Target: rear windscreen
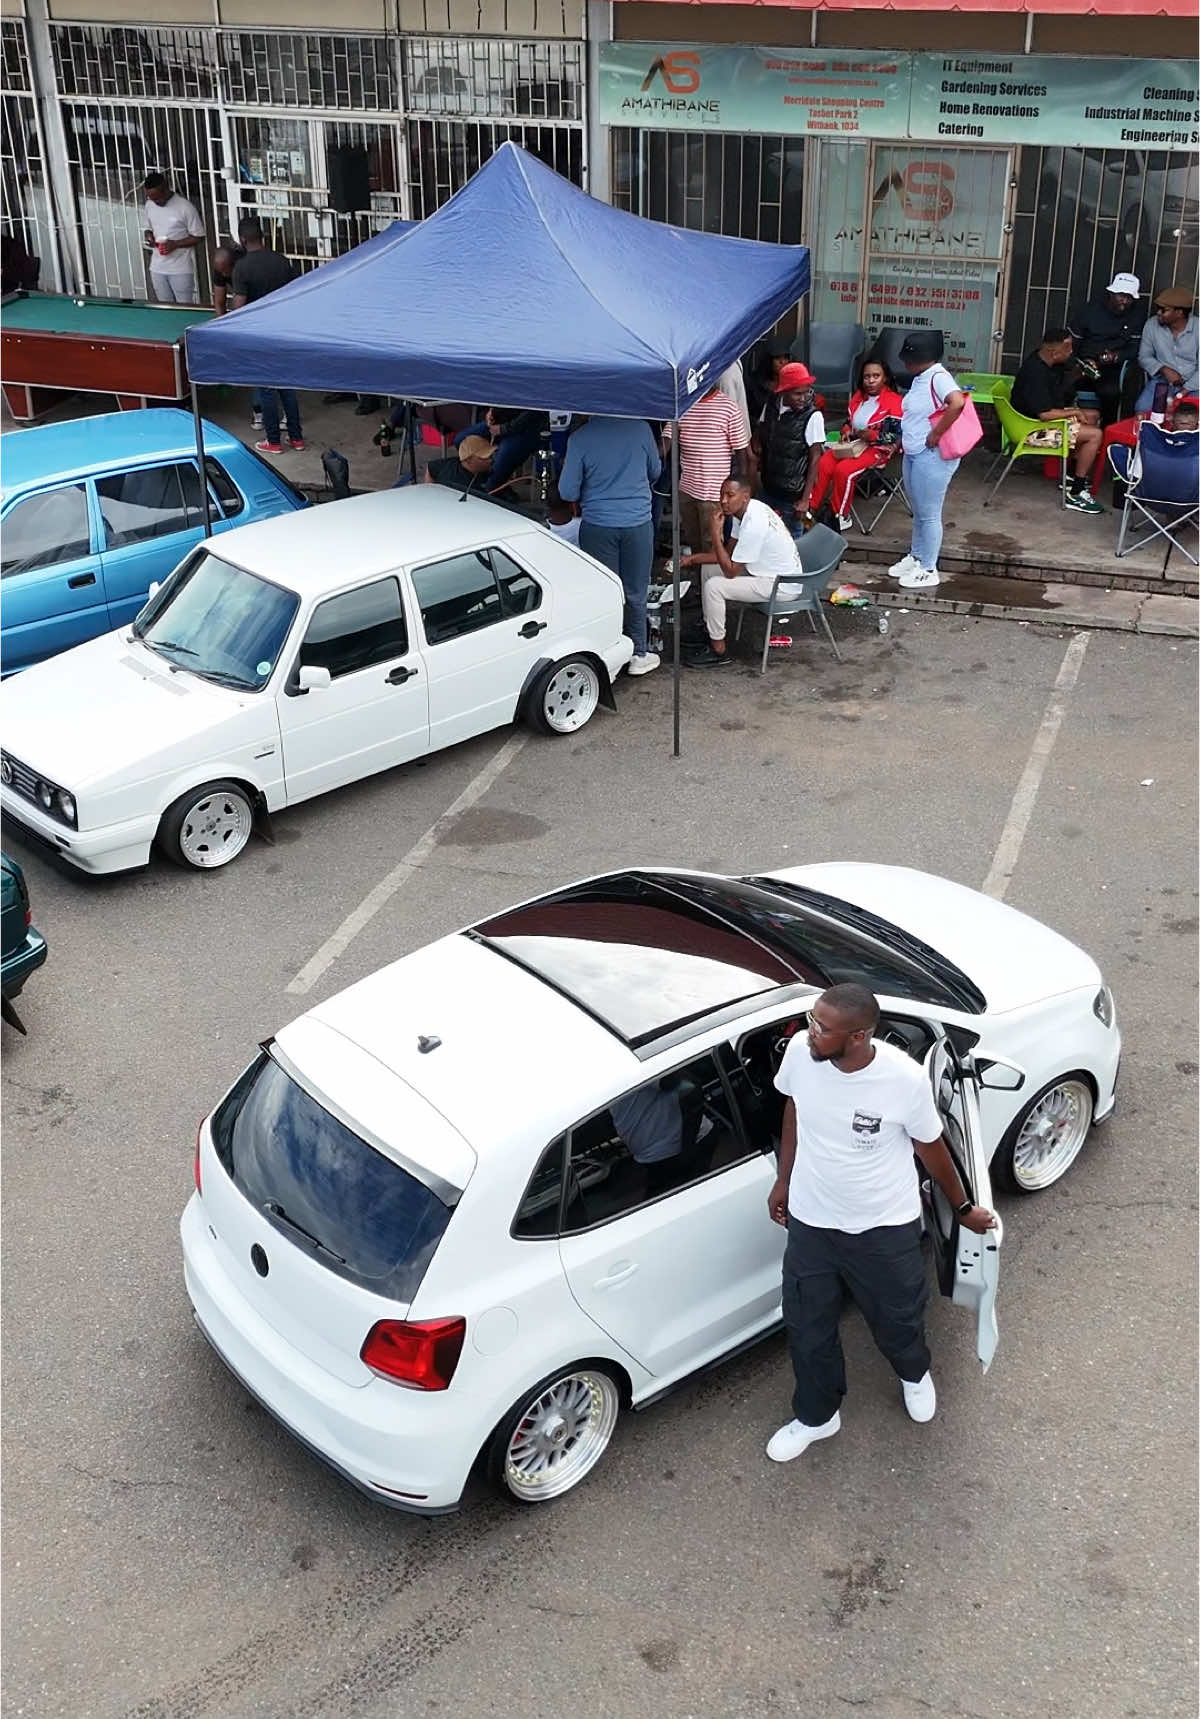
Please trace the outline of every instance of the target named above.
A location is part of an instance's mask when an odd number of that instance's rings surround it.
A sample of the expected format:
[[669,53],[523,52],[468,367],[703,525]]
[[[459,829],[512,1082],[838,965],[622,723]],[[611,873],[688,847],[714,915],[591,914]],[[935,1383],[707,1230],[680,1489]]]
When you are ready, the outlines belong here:
[[425,1185],[324,1109],[265,1054],[248,1068],[212,1116],[212,1134],[218,1157],[240,1192],[284,1234],[327,1268],[370,1291],[403,1302],[411,1302],[452,1213]]

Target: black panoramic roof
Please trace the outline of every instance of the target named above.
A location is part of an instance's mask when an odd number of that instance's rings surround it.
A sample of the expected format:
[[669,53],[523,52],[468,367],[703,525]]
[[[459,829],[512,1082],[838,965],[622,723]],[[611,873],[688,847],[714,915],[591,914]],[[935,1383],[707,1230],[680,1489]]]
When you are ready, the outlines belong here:
[[469,934],[558,990],[638,1053],[698,1020],[750,1011],[778,987],[821,988],[853,977],[880,992],[976,1013],[986,1005],[969,980],[940,956],[872,916],[855,916],[858,910],[812,892],[782,891],[769,879],[746,880],[676,872],[626,871],[594,879],[533,901],[479,924]]

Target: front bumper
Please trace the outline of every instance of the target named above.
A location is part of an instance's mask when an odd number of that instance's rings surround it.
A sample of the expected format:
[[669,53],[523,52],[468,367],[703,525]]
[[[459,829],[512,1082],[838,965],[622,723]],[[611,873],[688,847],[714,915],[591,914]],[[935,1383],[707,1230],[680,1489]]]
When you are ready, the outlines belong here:
[[157,829],[157,817],[152,815],[96,829],[77,831],[48,816],[30,801],[6,788],[0,788],[0,805],[4,818],[21,829],[37,843],[83,871],[93,875],[102,875],[147,864]]
[[345,1384],[301,1353],[249,1305],[226,1270],[201,1199],[193,1195],[181,1219],[185,1283],[198,1326],[215,1351],[247,1391],[302,1445],[370,1497],[391,1507],[421,1514],[444,1514],[456,1510],[486,1431],[477,1428],[467,1393],[411,1391],[378,1378],[363,1386]]
[[35,928],[31,926],[21,947],[4,960],[0,974],[0,993],[7,999],[12,999],[20,994],[28,977],[45,962],[48,951],[45,939]]

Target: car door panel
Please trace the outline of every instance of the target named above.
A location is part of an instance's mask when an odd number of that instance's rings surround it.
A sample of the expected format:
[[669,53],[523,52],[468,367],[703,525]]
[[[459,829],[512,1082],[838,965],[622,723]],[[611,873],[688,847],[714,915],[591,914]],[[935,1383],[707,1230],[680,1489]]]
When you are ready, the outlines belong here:
[[[931,1177],[923,1175],[922,1186],[941,1292],[976,1315],[976,1352],[985,1372],[991,1364],[998,1342],[996,1304],[1002,1227],[980,1236],[959,1224],[948,1199]],[[967,1190],[976,1204],[991,1208],[992,1195],[975,1082],[969,1066],[960,1061],[948,1039],[939,1035],[926,1054],[925,1065],[943,1121],[945,1139]]]
[[97,524],[90,484],[57,485],[15,497],[3,514],[3,670],[6,675],[84,642],[109,630],[102,558],[97,552]]
[[512,721],[529,671],[545,653],[551,631],[552,591],[547,580],[534,578],[508,551],[495,546],[467,552],[413,569],[410,576],[424,635],[424,654],[429,666],[430,749],[435,751]]
[[[315,637],[323,610],[354,603],[385,586],[394,591],[399,605],[399,588],[394,574],[316,605],[302,623],[302,642],[294,668],[278,699],[287,804],[295,803],[423,755],[429,750],[428,677],[422,655],[412,646],[401,607],[395,608],[396,636],[393,643],[379,643],[381,627],[368,615],[361,635],[347,630],[335,636]],[[329,685],[306,692],[299,689],[296,675],[306,655],[316,667],[332,662],[337,670]],[[366,642],[361,653],[370,659],[360,668],[351,667],[346,642],[362,637]]]
[[779,1318],[784,1232],[767,1216],[767,1197],[775,1176],[774,1161],[759,1154],[592,1230],[559,1238],[560,1258],[573,1298],[598,1327],[656,1378],[656,1387],[701,1366],[774,1324]]

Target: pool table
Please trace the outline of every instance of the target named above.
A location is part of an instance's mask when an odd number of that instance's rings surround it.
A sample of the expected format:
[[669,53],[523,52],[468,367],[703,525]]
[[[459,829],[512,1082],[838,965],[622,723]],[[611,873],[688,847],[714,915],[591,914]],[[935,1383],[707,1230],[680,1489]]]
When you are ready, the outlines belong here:
[[145,406],[149,400],[179,402],[189,393],[183,338],[187,327],[209,320],[215,312],[205,307],[162,305],[133,299],[77,298],[62,294],[19,292],[5,296],[0,304],[0,371],[5,399],[15,419],[28,421],[47,409],[62,392],[90,392],[115,395],[121,409]]

